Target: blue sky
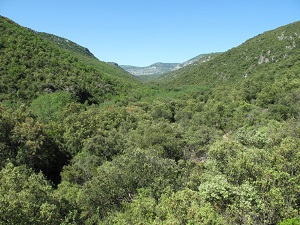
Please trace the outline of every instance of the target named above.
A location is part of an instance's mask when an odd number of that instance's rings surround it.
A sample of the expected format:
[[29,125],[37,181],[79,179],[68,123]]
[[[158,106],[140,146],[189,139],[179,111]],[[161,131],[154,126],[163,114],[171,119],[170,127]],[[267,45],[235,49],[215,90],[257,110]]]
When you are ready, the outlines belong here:
[[122,65],[146,66],[156,62],[183,62],[200,54],[205,53],[225,51],[241,44],[248,39],[263,32],[300,20],[300,0],[294,0],[180,0],[82,0],[0,0],[0,15],[6,16],[21,25],[35,30],[54,34],[71,40],[87,48],[98,58],[103,61],[112,61]]

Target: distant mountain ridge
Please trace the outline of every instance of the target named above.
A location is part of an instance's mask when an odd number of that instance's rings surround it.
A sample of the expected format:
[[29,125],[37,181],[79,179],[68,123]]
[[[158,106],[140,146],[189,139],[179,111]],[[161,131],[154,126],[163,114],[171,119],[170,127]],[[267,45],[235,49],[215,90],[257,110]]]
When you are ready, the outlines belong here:
[[179,65],[181,64],[179,63],[166,63],[159,62],[152,64],[149,66],[144,67],[140,67],[128,65],[120,65],[120,67],[121,67],[130,73],[137,76],[151,75],[162,74],[171,71]]
[[159,75],[173,71],[177,70],[186,66],[194,63],[199,64],[206,62],[212,59],[215,55],[220,53],[209,53],[207,54],[201,54],[193,58],[182,63],[166,63],[158,62],[145,67],[140,67],[128,65],[120,65],[120,67],[132,74],[136,76],[148,76],[159,77]]

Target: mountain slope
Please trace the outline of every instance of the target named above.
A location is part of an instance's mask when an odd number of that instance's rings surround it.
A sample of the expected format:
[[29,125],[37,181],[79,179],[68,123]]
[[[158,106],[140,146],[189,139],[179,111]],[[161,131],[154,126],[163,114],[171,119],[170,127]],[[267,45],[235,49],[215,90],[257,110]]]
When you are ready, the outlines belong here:
[[300,47],[300,22],[296,22],[258,35],[248,40],[239,46],[231,49],[222,54],[217,56],[212,60],[201,65],[190,65],[181,69],[170,73],[160,78],[160,80],[168,83],[174,85],[199,84],[213,86],[220,84],[235,82],[268,71],[268,74],[272,73],[275,76],[280,76],[277,72],[283,69],[292,70],[299,67]]
[[69,92],[78,98],[81,103],[87,101],[90,103],[101,102],[109,96],[118,94],[129,91],[134,86],[139,84],[134,77],[120,68],[112,66],[95,58],[88,50],[74,43],[52,35],[36,32],[18,25],[12,21],[4,17],[0,17],[0,63],[1,78],[0,87],[0,100],[12,100],[30,101],[40,95],[46,93],[62,90]]

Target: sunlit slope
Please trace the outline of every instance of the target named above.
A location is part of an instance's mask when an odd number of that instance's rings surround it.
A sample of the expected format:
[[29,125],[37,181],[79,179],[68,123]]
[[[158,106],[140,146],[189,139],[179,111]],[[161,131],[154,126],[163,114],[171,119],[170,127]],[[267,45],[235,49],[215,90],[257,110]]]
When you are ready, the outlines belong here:
[[210,86],[214,86],[218,84],[235,83],[251,77],[253,78],[257,76],[258,79],[280,76],[287,73],[299,73],[300,53],[300,22],[296,22],[258,35],[248,40],[239,46],[231,49],[209,61],[199,65],[193,64],[168,74],[162,77],[161,81],[177,86],[184,85],[197,84]]

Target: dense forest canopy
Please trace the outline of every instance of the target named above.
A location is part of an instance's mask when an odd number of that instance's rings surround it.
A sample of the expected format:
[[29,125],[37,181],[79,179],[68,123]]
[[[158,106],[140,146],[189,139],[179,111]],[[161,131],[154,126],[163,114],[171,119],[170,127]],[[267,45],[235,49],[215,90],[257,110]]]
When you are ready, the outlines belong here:
[[276,224],[285,225],[300,224],[300,69],[300,22],[296,22],[259,35],[205,63],[192,64],[149,83],[142,83],[119,67],[98,60],[87,49],[57,36],[37,32],[20,26],[7,18],[0,17],[0,217],[0,224],[201,224],[207,225],[216,224]]

